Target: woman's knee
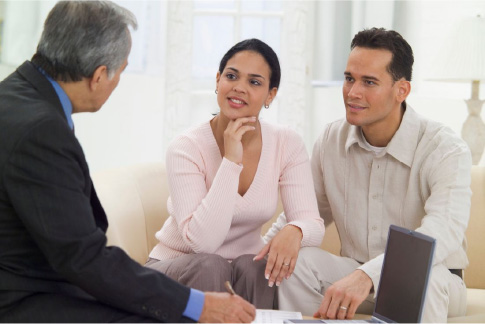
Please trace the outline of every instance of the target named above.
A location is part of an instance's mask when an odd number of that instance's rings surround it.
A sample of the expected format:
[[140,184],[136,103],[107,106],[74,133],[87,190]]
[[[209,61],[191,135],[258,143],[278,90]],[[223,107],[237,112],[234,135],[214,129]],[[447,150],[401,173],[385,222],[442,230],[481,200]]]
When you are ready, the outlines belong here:
[[228,261],[218,255],[212,254],[195,254],[190,260],[190,262],[185,263],[185,267],[181,272],[177,280],[182,283],[192,288],[195,288],[204,291],[225,291],[224,282],[232,279],[232,268]]
[[232,266],[235,279],[242,276],[251,276],[260,275],[264,276],[264,271],[266,267],[266,260],[264,259],[256,261],[253,260],[255,256],[251,254],[247,254],[238,257],[232,261]]
[[[251,254],[246,254],[238,257],[233,260],[231,264],[234,269],[245,268],[249,267],[256,263],[262,263],[254,260],[255,255]],[[267,263],[265,259],[259,261],[263,261],[263,263]]]
[[209,275],[215,273],[227,274],[224,276],[230,278],[232,270],[230,263],[224,258],[219,255],[215,254],[200,253],[194,258],[192,263],[189,266],[190,268],[195,269],[200,273]]

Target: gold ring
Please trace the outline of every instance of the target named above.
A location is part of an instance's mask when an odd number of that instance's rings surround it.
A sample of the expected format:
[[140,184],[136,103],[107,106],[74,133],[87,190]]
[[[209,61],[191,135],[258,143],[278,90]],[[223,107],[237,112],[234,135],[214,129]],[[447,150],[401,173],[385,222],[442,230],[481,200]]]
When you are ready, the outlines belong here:
[[338,307],[342,310],[347,311],[348,308],[344,306],[343,306]]

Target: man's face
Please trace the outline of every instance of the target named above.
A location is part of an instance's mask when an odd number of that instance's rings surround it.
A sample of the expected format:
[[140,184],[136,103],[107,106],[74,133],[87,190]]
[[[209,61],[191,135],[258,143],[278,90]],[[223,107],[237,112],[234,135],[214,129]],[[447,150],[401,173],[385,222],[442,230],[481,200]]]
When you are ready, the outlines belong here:
[[371,130],[385,130],[396,126],[396,120],[399,126],[401,115],[400,106],[402,101],[398,98],[399,88],[399,81],[394,82],[391,75],[387,70],[387,67],[391,61],[392,57],[392,53],[387,50],[356,47],[350,52],[345,72],[345,79],[343,87],[343,95],[346,111],[346,116],[347,120],[350,124],[363,127],[364,132]]
[[121,74],[125,69],[128,63],[126,58],[124,62],[120,67],[115,73],[111,79],[108,78],[108,72],[104,70],[104,74],[100,82],[99,87],[97,90],[97,94],[94,99],[93,105],[94,111],[98,111],[104,104],[110,96],[119,83]]

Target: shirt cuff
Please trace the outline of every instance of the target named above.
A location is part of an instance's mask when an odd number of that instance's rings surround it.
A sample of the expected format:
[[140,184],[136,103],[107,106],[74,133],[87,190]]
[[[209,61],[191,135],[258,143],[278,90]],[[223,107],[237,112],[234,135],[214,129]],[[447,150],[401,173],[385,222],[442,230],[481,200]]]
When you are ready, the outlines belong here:
[[190,292],[189,298],[185,309],[183,313],[183,316],[190,318],[195,321],[198,322],[202,311],[205,299],[205,297],[204,293],[200,291],[195,289],[191,289]]
[[361,270],[367,274],[371,279],[373,283],[374,293],[373,299],[374,298],[376,298],[378,290],[378,286],[379,284],[383,261],[384,257],[384,254],[380,255],[357,268]]
[[302,233],[301,247],[317,247],[321,245],[324,236],[325,230],[325,226],[323,225],[323,221],[320,217],[315,225],[314,219],[304,220],[296,220],[290,222],[285,226],[292,225],[300,229]]

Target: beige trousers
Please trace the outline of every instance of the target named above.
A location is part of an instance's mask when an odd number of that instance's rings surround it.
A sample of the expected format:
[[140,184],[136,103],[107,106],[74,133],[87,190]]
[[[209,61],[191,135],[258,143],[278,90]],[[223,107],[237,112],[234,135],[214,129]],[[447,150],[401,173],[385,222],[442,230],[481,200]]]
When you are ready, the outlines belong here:
[[[278,291],[279,309],[283,310],[300,311],[304,315],[312,316],[319,307],[326,289],[335,282],[354,271],[360,264],[352,259],[333,255],[319,248],[307,247],[300,250],[294,273],[288,280],[284,280],[280,286]],[[465,315],[466,307],[466,288],[462,279],[452,273],[442,264],[433,266],[430,276],[424,307],[422,319],[423,322],[437,322],[442,323],[447,322],[447,317],[461,316]],[[364,314],[372,314],[374,306],[373,293],[362,303],[356,312]]]
[[277,308],[277,291],[276,286],[270,288],[264,276],[264,272],[266,265],[266,260],[253,261],[254,255],[242,255],[230,262],[218,255],[212,254],[199,253],[186,255],[174,259],[164,260],[149,259],[145,266],[161,272],[173,279],[189,287],[203,291],[208,291],[225,292],[226,289],[224,285],[225,281],[230,281],[236,294],[240,296],[254,305],[258,308],[267,309],[272,309]]

